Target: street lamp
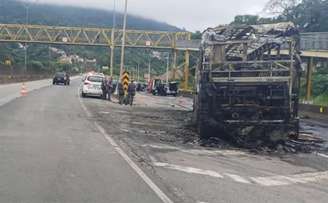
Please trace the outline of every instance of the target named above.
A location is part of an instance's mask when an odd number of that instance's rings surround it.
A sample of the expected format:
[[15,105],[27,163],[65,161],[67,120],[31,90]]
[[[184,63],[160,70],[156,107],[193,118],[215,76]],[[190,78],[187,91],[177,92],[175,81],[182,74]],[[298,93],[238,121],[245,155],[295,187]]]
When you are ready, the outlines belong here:
[[170,57],[169,59],[170,55],[169,52],[166,52],[167,56],[166,57],[167,61],[166,70],[166,83],[168,86],[169,80],[169,63]]
[[148,84],[150,82],[151,78],[151,56],[149,56],[148,69]]
[[[25,43],[24,46],[25,53],[24,54],[24,72],[27,73],[27,56],[28,52],[27,47],[27,43]],[[29,20],[29,6],[27,2],[25,5],[26,12],[26,16],[25,23],[26,27],[27,27]]]
[[125,0],[125,8],[124,13],[123,30],[122,42],[121,53],[121,57],[120,72],[120,76],[119,80],[121,80],[123,72],[124,64],[125,47],[126,33],[126,26],[127,16],[128,0]]
[[112,78],[113,75],[114,61],[114,57],[115,41],[115,35],[116,19],[116,0],[114,0],[113,11],[113,21],[111,37],[111,45],[110,62],[110,74]]
[[[27,65],[28,57],[27,59],[28,51],[28,47],[26,42],[24,48],[25,49],[24,64],[24,71],[26,74],[27,70]],[[26,12],[25,27],[26,25],[26,28],[29,23],[29,14],[30,4],[26,2],[25,6]],[[32,3],[36,3],[39,1],[37,0],[36,0]]]

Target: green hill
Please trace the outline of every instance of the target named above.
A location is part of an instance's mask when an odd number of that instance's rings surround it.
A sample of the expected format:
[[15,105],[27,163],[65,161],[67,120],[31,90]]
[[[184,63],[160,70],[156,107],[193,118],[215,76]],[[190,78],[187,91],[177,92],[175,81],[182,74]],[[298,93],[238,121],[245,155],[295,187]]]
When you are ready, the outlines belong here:
[[[74,7],[61,6],[45,4],[28,4],[29,8],[29,24],[72,26],[105,27],[112,27],[112,12],[103,10]],[[38,73],[48,73],[63,68],[58,62],[58,58],[52,54],[49,55],[48,45],[34,44],[30,44],[28,48],[28,62],[27,66],[29,72]],[[0,23],[17,23],[24,24],[26,21],[26,7],[24,2],[13,0],[0,0]],[[77,54],[82,57],[91,59],[96,57],[98,67],[109,65],[109,48],[103,47],[86,47],[80,46],[50,45],[63,50],[68,54]],[[10,72],[3,64],[6,58],[10,58],[13,62],[14,73],[22,72],[24,65],[24,49],[16,43],[0,43],[0,73]],[[180,29],[168,24],[136,16],[128,15],[127,28],[132,29],[174,31],[180,31]],[[127,49],[126,54],[126,64],[130,66],[134,66],[139,62],[141,69],[141,74],[147,72],[148,68],[149,50],[139,49]],[[153,74],[162,74],[165,70],[165,63],[159,60],[153,59],[152,64],[155,68],[152,70]],[[120,60],[120,50],[116,48],[115,57],[115,72],[117,73]],[[117,26],[121,27],[123,15],[119,13],[117,15]]]
[[[96,9],[53,5],[45,4],[27,4],[29,8],[29,23],[32,24],[57,25],[66,26],[79,26],[102,27],[112,27],[112,21],[113,13],[110,11]],[[26,23],[26,3],[14,0],[0,0],[0,23]],[[177,31],[181,29],[166,23],[156,21],[133,15],[129,15],[128,18],[127,27],[131,29],[156,30],[171,31]],[[122,28],[123,16],[121,13],[117,13],[117,25]]]

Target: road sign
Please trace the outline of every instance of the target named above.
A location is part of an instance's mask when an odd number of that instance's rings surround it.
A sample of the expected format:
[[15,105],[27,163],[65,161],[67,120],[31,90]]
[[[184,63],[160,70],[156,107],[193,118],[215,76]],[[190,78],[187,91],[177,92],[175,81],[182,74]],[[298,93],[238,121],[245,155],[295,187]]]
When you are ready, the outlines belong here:
[[10,66],[11,66],[11,60],[7,59],[5,61],[5,65]]
[[124,71],[122,76],[122,80],[123,88],[125,92],[126,93],[127,93],[128,87],[130,80],[129,72],[128,71]]

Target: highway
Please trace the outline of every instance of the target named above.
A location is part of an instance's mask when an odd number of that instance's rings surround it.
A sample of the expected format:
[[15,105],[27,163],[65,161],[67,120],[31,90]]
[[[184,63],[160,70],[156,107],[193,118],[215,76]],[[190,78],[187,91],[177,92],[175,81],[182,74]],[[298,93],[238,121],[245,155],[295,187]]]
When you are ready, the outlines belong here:
[[[22,202],[26,203],[51,202],[130,202],[151,203],[162,202],[156,194],[135,171],[116,151],[104,138],[92,121],[89,121],[80,103],[77,93],[79,80],[75,80],[71,86],[54,86],[43,88],[37,91],[30,92],[27,97],[22,97],[0,106],[0,122],[1,126],[0,135],[0,202]],[[13,97],[19,94],[19,85],[0,86],[1,97]],[[27,83],[27,88],[34,89],[49,86],[49,80]]]
[[[79,98],[78,89],[80,80],[76,77],[70,86],[52,86],[50,79],[25,84],[30,91],[26,97],[19,97],[20,84],[0,85],[0,98],[8,98],[0,103],[0,202],[46,203],[51,202],[117,202],[121,203],[192,202],[199,203],[236,202],[327,202],[328,194],[328,160],[323,150],[322,155],[311,153],[264,153],[241,149],[220,141],[213,145],[200,143],[190,124],[191,108],[190,98],[156,97],[145,94],[137,94],[135,107],[123,106],[94,98]],[[322,132],[328,131],[322,126]]]

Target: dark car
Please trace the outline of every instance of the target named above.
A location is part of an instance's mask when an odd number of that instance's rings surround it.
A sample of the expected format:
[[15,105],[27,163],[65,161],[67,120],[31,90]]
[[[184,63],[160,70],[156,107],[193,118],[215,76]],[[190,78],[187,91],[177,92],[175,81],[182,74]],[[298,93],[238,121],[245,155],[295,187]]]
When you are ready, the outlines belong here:
[[56,73],[53,79],[53,85],[62,84],[66,85],[70,85],[70,78],[68,74],[64,72],[60,72]]

